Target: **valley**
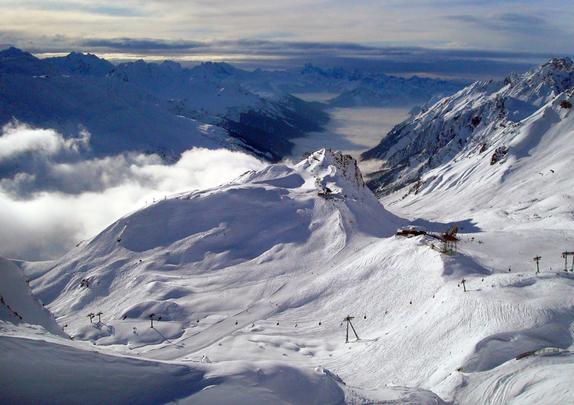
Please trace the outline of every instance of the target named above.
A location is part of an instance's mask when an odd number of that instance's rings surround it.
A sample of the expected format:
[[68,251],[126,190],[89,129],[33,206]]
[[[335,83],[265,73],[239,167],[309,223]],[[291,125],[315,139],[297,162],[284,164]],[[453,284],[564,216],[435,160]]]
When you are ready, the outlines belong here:
[[[294,147],[291,153],[292,159],[298,160],[306,153],[325,147],[341,151],[358,159],[360,154],[373,147],[396,125],[408,117],[410,108],[360,107],[352,108],[335,108],[327,110],[331,118],[325,129],[321,132],[313,132],[304,137],[293,139]],[[366,176],[368,172],[361,166],[363,172]],[[358,163],[362,165],[363,161]]]

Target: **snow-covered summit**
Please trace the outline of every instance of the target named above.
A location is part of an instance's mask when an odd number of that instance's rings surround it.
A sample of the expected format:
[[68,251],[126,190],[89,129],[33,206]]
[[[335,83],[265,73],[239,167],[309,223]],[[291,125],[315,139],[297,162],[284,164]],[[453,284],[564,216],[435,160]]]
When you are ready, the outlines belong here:
[[317,181],[322,187],[331,189],[343,194],[353,194],[364,193],[365,184],[361,173],[357,165],[357,161],[349,155],[342,154],[341,152],[334,152],[328,149],[323,149],[312,154],[296,166],[305,170],[316,176]]
[[569,57],[564,58],[554,58],[540,66],[522,75],[510,75],[505,79],[505,83],[508,83],[509,88],[500,95],[514,98],[540,106],[559,94],[574,86],[574,63]]
[[[292,167],[281,165],[272,165],[260,171],[254,172],[247,172],[236,181],[242,183],[256,182],[254,183],[267,182],[277,185],[284,184],[300,184],[301,189],[306,189],[324,198],[331,199],[345,199],[349,198],[374,201],[374,195],[366,186],[356,160],[352,156],[328,149],[322,149],[307,156],[297,164]],[[378,201],[374,205],[379,206]]]
[[522,75],[512,74],[502,81],[488,81],[476,82],[453,95],[442,99],[433,105],[394,127],[378,146],[362,154],[363,159],[382,159],[382,167],[370,184],[383,194],[419,180],[425,171],[446,163],[460,154],[485,151],[494,144],[499,132],[518,124],[574,86],[574,65],[569,58],[552,60]]
[[104,76],[109,73],[114,69],[114,65],[105,59],[100,58],[93,54],[77,52],[72,52],[67,55],[62,57],[54,57],[45,59],[45,62],[53,66],[56,70],[65,74],[74,75],[83,75]]

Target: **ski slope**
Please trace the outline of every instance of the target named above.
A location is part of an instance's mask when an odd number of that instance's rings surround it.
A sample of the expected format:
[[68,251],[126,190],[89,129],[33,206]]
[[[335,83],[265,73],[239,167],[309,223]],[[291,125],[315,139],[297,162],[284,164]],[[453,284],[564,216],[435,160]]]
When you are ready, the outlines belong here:
[[[534,403],[548,394],[566,404],[574,398],[565,377],[572,366],[572,329],[574,301],[574,275],[560,271],[534,273],[531,262],[507,270],[507,257],[496,250],[506,236],[484,231],[465,221],[459,255],[443,255],[422,236],[409,239],[394,236],[396,228],[409,223],[386,210],[365,185],[354,158],[322,149],[294,166],[275,164],[256,172],[247,172],[235,181],[218,188],[177,195],[122,218],[93,239],[80,245],[55,263],[21,263],[35,293],[47,306],[74,341],[66,341],[64,350],[71,362],[88,347],[113,358],[118,367],[161,367],[177,381],[189,381],[189,392],[171,392],[172,398],[193,398],[196,403],[214,403],[208,391],[193,391],[207,383],[205,377],[192,381],[191,375],[204,367],[222,378],[215,399],[236,392],[235,375],[247,389],[239,392],[255,403],[283,400],[292,403],[444,403]],[[30,332],[10,331],[0,342],[9,348],[32,343],[20,340]],[[351,316],[360,339],[346,343],[343,317]],[[270,376],[286,372],[288,377],[260,379],[252,373],[271,366]],[[426,220],[428,228],[447,229],[444,222]],[[86,315],[102,311],[101,322]],[[149,316],[160,317],[151,329]],[[145,388],[132,394],[144,399]],[[37,393],[44,394],[48,387],[38,387]],[[524,358],[515,359],[526,352],[536,352]],[[467,293],[459,284],[465,278]],[[166,402],[168,397],[158,397],[157,402]],[[131,364],[133,356],[143,363]]]

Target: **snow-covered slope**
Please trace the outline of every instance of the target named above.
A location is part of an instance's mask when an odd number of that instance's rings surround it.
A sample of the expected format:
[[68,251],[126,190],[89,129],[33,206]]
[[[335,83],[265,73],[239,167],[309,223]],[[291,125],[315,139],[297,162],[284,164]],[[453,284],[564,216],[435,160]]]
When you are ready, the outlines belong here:
[[[417,182],[426,171],[449,162],[454,159],[462,159],[468,156],[482,153],[490,159],[495,149],[500,146],[499,154],[503,153],[505,142],[500,140],[517,131],[517,126],[528,125],[521,122],[534,114],[548,103],[560,99],[562,93],[574,87],[574,63],[568,58],[551,60],[545,64],[522,75],[511,75],[501,82],[477,82],[450,97],[445,98],[395,127],[377,146],[361,155],[363,159],[379,159],[383,161],[381,169],[370,183],[373,188],[377,188],[380,193],[386,193],[410,183]],[[538,137],[544,129],[538,129]],[[550,127],[553,122],[546,121]]]
[[[565,272],[535,275],[530,264],[520,263],[518,253],[500,254],[495,245],[506,251],[497,235],[481,235],[468,223],[460,222],[467,232],[460,243],[461,254],[448,257],[433,249],[424,237],[405,239],[393,235],[405,221],[387,212],[365,185],[353,158],[322,149],[295,166],[276,164],[257,172],[249,172],[223,187],[176,196],[126,216],[46,269],[46,264],[22,266],[36,277],[31,281],[34,291],[49,307],[78,343],[89,340],[101,350],[120,355],[187,364],[208,359],[223,370],[238,361],[281,361],[306,373],[318,367],[330,376],[338,375],[346,385],[342,385],[346,402],[442,403],[441,399],[474,404],[483,390],[492,403],[508,403],[551,394],[565,403],[572,401],[574,393],[565,388],[563,373],[571,369],[574,278]],[[345,343],[345,318],[349,314],[361,340]],[[544,383],[532,387],[535,369],[544,375]],[[505,266],[509,256],[517,261],[510,273]],[[87,319],[90,313],[102,312],[100,321]],[[540,349],[557,348],[554,356],[544,355]],[[448,225],[437,222],[426,225],[441,230]],[[468,292],[463,292],[459,282],[464,276]],[[486,238],[484,244],[473,240],[473,235]],[[536,352],[524,359],[515,358],[529,351]],[[280,382],[274,387],[300,385]]]
[[44,403],[73,404],[160,404],[176,402],[182,404],[220,404],[229,403],[245,405],[258,404],[300,404],[315,403],[335,405],[342,404],[345,398],[344,387],[334,378],[323,370],[303,370],[278,362],[227,362],[223,364],[192,363],[182,364],[153,361],[107,354],[86,345],[80,345],[53,339],[47,341],[26,337],[0,336],[0,400],[4,403],[33,404]]
[[[571,401],[572,390],[564,375],[572,372],[573,308],[568,292],[572,287],[572,257],[566,262],[562,252],[571,252],[574,241],[574,193],[570,167],[574,151],[571,140],[574,135],[574,91],[573,84],[574,68],[570,59],[556,59],[523,76],[511,76],[495,93],[480,93],[494,83],[476,84],[459,94],[458,104],[450,105],[453,109],[433,118],[438,129],[457,124],[453,142],[435,150],[432,160],[437,162],[423,167],[414,184],[408,185],[409,165],[400,169],[403,178],[380,190],[386,193],[382,200],[393,213],[415,220],[416,224],[458,223],[463,231],[459,250],[482,267],[499,273],[500,281],[493,283],[493,276],[485,277],[471,294],[483,295],[486,289],[494,288],[492,299],[499,299],[514,290],[515,296],[499,315],[492,315],[492,321],[506,323],[514,311],[540,309],[549,310],[550,318],[525,315],[527,326],[520,321],[506,332],[492,334],[477,342],[473,353],[461,367],[464,373],[453,376],[435,391],[453,390],[441,397],[463,403],[559,403]],[[401,147],[415,149],[421,146],[416,142],[432,141],[432,127],[423,111],[419,128],[412,120],[414,138],[404,136]],[[526,357],[511,361],[500,361],[517,355],[517,351],[525,352]],[[410,159],[411,167],[416,168],[419,163],[416,152]],[[432,109],[440,109],[457,97],[436,104]],[[540,273],[536,272],[535,256],[540,258]],[[545,299],[552,296],[558,300],[553,305]],[[457,139],[461,133],[464,140],[459,147]],[[470,125],[457,126],[470,120]],[[405,130],[398,127],[392,132]]]
[[[268,299],[287,278],[285,266],[291,266],[291,254],[305,256],[313,263],[325,262],[352,241],[357,234],[379,236],[392,235],[398,221],[385,211],[365,185],[353,159],[347,156],[320,150],[294,168],[283,165],[273,165],[260,172],[248,172],[235,182],[220,188],[187,194],[163,201],[118,221],[90,242],[75,249],[63,258],[56,267],[41,278],[35,289],[41,298],[51,303],[51,308],[59,315],[66,316],[70,308],[83,311],[96,305],[113,319],[125,318],[146,324],[145,315],[152,312],[163,313],[164,320],[174,321],[173,334],[179,338],[187,327],[194,326],[193,317],[217,319],[232,308],[258,307],[260,299]],[[212,282],[220,279],[219,289],[235,288],[238,292],[245,288],[245,294],[238,294],[234,302],[211,303],[211,288],[203,292],[187,282],[163,285],[155,283],[156,271],[171,271],[191,279],[196,275],[198,283],[211,273],[219,274]],[[281,309],[264,306],[260,317],[268,317]],[[302,292],[297,301],[317,292]],[[85,317],[80,317],[78,325],[86,326]],[[88,280],[89,288],[80,286],[82,280]],[[134,280],[145,289],[134,288]],[[289,270],[298,274],[303,268]],[[112,336],[109,343],[113,343],[117,336]]]
[[425,210],[425,201],[429,199],[439,199],[444,207],[439,214],[444,221],[471,215],[484,225],[505,223],[510,227],[536,222],[543,228],[559,228],[572,220],[573,200],[571,171],[570,167],[574,150],[572,139],[574,135],[574,112],[570,106],[574,101],[574,89],[570,89],[556,97],[526,119],[491,132],[483,141],[485,146],[465,149],[448,162],[424,173],[413,187],[403,189],[390,198],[402,198],[399,205],[410,206],[410,210],[428,214],[431,208]]

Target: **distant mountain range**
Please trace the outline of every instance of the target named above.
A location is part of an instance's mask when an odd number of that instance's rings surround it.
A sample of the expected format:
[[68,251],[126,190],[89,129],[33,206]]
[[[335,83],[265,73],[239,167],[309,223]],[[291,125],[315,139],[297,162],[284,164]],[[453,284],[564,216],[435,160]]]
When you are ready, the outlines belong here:
[[[98,156],[128,151],[153,152],[172,159],[193,146],[212,148],[221,147],[243,150],[270,161],[276,161],[289,154],[293,145],[291,139],[304,136],[308,132],[321,130],[330,117],[325,110],[328,106],[386,105],[400,105],[426,102],[430,97],[452,92],[460,87],[458,83],[418,78],[404,79],[378,74],[369,74],[341,69],[324,69],[311,65],[298,69],[279,71],[246,71],[225,63],[208,62],[188,69],[175,62],[147,63],[142,60],[115,65],[94,55],[74,52],[66,56],[40,59],[15,47],[0,52],[0,125],[15,119],[32,126],[55,128],[67,136],[74,136],[82,127],[90,131],[92,152]],[[302,101],[291,93],[332,92],[340,95],[327,104]]]

